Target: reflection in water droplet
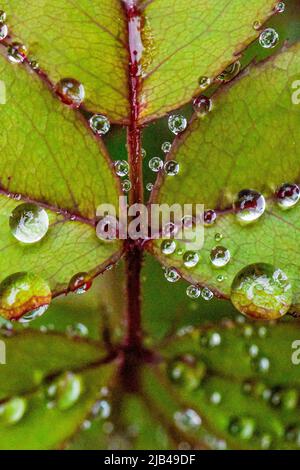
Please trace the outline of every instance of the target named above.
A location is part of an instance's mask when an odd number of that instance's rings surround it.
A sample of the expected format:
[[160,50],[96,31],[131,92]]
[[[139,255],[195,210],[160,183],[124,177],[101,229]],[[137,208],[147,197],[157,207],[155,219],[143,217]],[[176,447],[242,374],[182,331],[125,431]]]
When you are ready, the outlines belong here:
[[194,430],[200,427],[202,423],[202,421],[200,417],[195,411],[191,409],[186,409],[188,410],[181,411],[177,411],[174,415],[174,420],[177,426],[184,431]]
[[121,177],[122,177],[126,176],[129,172],[129,165],[127,161],[125,160],[118,160],[114,162],[114,166],[116,174]]
[[238,195],[238,199],[234,204],[234,208],[236,212],[236,217],[241,223],[246,224],[253,222],[260,218],[264,213],[266,205],[264,196],[259,193],[255,191],[251,190],[242,190]]
[[176,249],[176,242],[173,240],[164,240],[161,244],[161,252],[165,255],[170,255],[174,253]]
[[277,44],[279,40],[279,36],[277,32],[272,28],[267,28],[261,33],[259,38],[259,42],[262,47],[267,49],[272,48],[274,48]]
[[169,176],[174,176],[178,174],[179,172],[180,166],[179,168],[179,163],[174,160],[168,160],[164,165],[164,169],[165,173]]
[[231,256],[230,251],[226,248],[222,246],[218,246],[214,248],[213,248],[210,254],[210,260],[214,267],[221,268],[225,266],[230,262]]
[[6,24],[0,22],[0,41],[6,38],[8,34],[8,28]]
[[57,83],[55,87],[55,92],[62,102],[67,105],[72,107],[77,108],[81,105],[83,101],[85,96],[85,92],[84,88],[82,84],[76,80],[71,78],[64,78]]
[[298,185],[296,184],[292,184],[286,183],[281,186],[281,187],[277,189],[275,197],[276,197],[276,201],[280,208],[284,210],[294,207],[298,202],[300,198],[300,189]]
[[153,157],[149,162],[149,168],[154,172],[158,172],[162,169],[163,165],[163,160],[158,157]]
[[107,117],[103,115],[99,114],[95,114],[90,118],[89,123],[90,126],[94,133],[98,134],[99,135],[105,135],[110,129],[110,123]]
[[13,397],[0,405],[0,423],[7,425],[12,425],[18,423],[23,417],[26,411],[27,407],[27,403],[26,399],[19,397]]
[[27,322],[39,316],[45,312],[50,304],[52,295],[48,285],[43,279],[32,273],[20,272],[7,277],[0,285],[0,315],[9,320],[18,320],[22,322]]
[[38,242],[46,235],[49,225],[49,220],[47,212],[43,208],[31,203],[25,203],[16,207],[12,212],[9,221],[10,228],[13,235],[18,241],[29,244]]
[[238,273],[232,284],[231,296],[231,300],[233,304],[241,313],[252,318],[259,319],[268,320],[280,318],[288,312],[292,302],[292,288],[286,275],[282,270],[274,268],[272,265],[260,263],[248,266]]
[[65,372],[59,377],[48,387],[47,392],[48,397],[54,400],[56,406],[61,410],[65,410],[69,409],[75,405],[79,399],[83,391],[83,384],[82,379],[80,375],[69,372]]
[[27,50],[26,46],[22,44],[17,42],[14,42],[8,46],[7,50],[7,54],[8,60],[12,63],[16,64],[21,63],[25,60],[27,52]]
[[183,256],[183,262],[186,268],[191,268],[195,267],[198,264],[199,260],[199,254],[193,251],[187,251]]
[[68,288],[69,291],[80,295],[86,293],[92,286],[92,282],[93,282],[90,275],[89,274],[85,272],[80,272],[82,273],[75,274],[71,279]]
[[164,274],[166,279],[170,282],[173,283],[178,282],[181,277],[176,268],[171,267],[166,269]]
[[168,126],[170,131],[176,135],[183,132],[186,128],[187,126],[187,120],[184,116],[180,115],[170,115],[168,119]]
[[187,286],[186,293],[189,298],[196,299],[200,297],[201,291],[199,287],[194,285]]

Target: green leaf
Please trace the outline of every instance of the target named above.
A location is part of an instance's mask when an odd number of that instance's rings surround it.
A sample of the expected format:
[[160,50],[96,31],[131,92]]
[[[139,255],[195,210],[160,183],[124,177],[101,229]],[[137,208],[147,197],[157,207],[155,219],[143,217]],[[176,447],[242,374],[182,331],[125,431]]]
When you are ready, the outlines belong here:
[[[200,262],[194,269],[183,269],[182,257],[177,255],[163,258],[164,263],[173,265],[181,270],[189,281],[209,285],[216,294],[228,298],[233,278],[243,267],[255,263],[268,263],[283,270],[288,276],[292,284],[294,297],[292,308],[296,309],[299,302],[299,260],[297,256],[298,250],[299,206],[285,212],[277,206],[274,196],[275,189],[284,182],[297,182],[299,173],[297,135],[300,120],[298,107],[292,103],[293,85],[300,66],[300,47],[296,44],[262,63],[251,66],[241,77],[222,87],[213,96],[213,110],[202,119],[195,117],[185,135],[178,140],[169,158],[178,160],[181,172],[174,178],[166,178],[158,197],[159,202],[184,204],[191,203],[205,204],[205,209],[215,209],[218,215],[216,223],[211,227],[205,229],[204,246],[200,253]],[[243,226],[238,222],[232,206],[238,192],[244,189],[254,189],[263,193],[267,202],[266,213],[255,223]],[[215,269],[210,260],[210,252],[218,244],[228,248],[231,254],[231,261],[224,269]],[[154,251],[162,258],[157,244]],[[219,275],[223,275],[224,281],[218,283]],[[183,249],[189,249],[184,244]]]

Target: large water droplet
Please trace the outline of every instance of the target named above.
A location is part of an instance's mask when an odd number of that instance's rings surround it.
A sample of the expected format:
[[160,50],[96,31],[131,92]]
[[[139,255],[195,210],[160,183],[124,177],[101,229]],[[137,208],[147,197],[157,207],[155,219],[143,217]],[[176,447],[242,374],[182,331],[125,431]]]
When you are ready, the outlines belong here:
[[259,42],[262,47],[267,49],[272,48],[274,48],[277,44],[279,40],[279,36],[277,32],[272,28],[267,28],[261,33],[259,38]]
[[183,262],[186,268],[192,268],[194,267],[198,264],[199,260],[199,254],[193,251],[188,251],[184,253],[183,258]]
[[217,268],[221,268],[225,266],[229,263],[231,256],[230,251],[226,248],[222,246],[218,246],[214,248],[213,248],[210,254],[211,263]]
[[85,92],[84,87],[81,83],[74,79],[70,78],[64,78],[57,83],[55,87],[55,91],[58,96],[63,103],[67,105],[72,107],[77,108],[81,105],[83,101],[85,96]]
[[7,51],[7,56],[9,61],[16,64],[18,63],[22,63],[25,59],[26,58],[27,50],[26,46],[22,44],[17,42],[14,42],[8,46]]
[[231,293],[231,300],[233,304],[240,312],[249,317],[257,319],[270,320],[279,318],[287,313],[291,305],[293,296],[291,285],[286,275],[282,270],[274,268],[272,265],[260,263],[248,266],[238,273],[233,282]]
[[176,250],[176,242],[173,240],[164,240],[161,244],[161,252],[165,255],[169,255],[173,254]]
[[168,160],[164,165],[164,169],[165,173],[169,176],[174,176],[178,174],[180,168],[179,163],[174,160]]
[[176,268],[172,267],[165,269],[165,277],[169,282],[174,283],[178,281],[181,277]]
[[27,407],[27,403],[26,399],[19,397],[13,397],[1,405],[0,406],[0,422],[7,425],[12,425],[18,423],[23,417],[26,411]]
[[6,24],[0,22],[0,41],[6,38],[8,34],[8,28]]
[[168,119],[168,126],[171,132],[177,135],[185,130],[187,126],[187,120],[184,116],[180,115],[170,115]]
[[0,285],[0,315],[9,320],[18,320],[22,322],[30,321],[45,312],[50,304],[52,295],[48,284],[40,277],[32,273],[20,272],[7,277]]
[[70,281],[68,289],[70,291],[80,295],[86,293],[92,286],[93,281],[91,277],[88,273],[84,272],[80,272],[82,273],[75,274]]
[[212,107],[212,100],[209,98],[203,95],[200,95],[200,96],[194,99],[193,104],[194,111],[196,112],[198,116],[204,116],[211,111]]
[[114,166],[116,174],[121,177],[122,177],[126,176],[129,172],[129,165],[127,161],[125,160],[118,160],[114,162]]
[[149,162],[149,168],[154,172],[159,172],[162,168],[163,166],[163,162],[161,158],[157,157],[153,157]]
[[281,186],[277,189],[275,197],[276,197],[276,201],[280,208],[284,210],[294,207],[298,202],[300,198],[300,189],[298,185],[296,184],[292,184],[286,183]]
[[54,401],[57,407],[61,410],[65,410],[69,409],[75,405],[79,399],[81,395],[83,390],[83,386],[82,379],[80,375],[69,372],[65,372],[52,383],[48,388],[47,393],[49,397]]
[[38,242],[46,235],[49,225],[49,220],[47,212],[43,208],[31,203],[25,203],[18,206],[13,210],[9,220],[9,224],[13,235],[18,241],[29,244]]
[[95,114],[90,118],[89,123],[90,126],[94,133],[98,134],[99,135],[105,135],[110,129],[110,123],[107,117],[103,115],[99,114]]
[[241,223],[246,224],[253,222],[260,218],[263,214],[266,206],[265,199],[260,193],[252,190],[243,190],[238,194],[238,198],[234,205],[234,208],[236,212],[236,217]]

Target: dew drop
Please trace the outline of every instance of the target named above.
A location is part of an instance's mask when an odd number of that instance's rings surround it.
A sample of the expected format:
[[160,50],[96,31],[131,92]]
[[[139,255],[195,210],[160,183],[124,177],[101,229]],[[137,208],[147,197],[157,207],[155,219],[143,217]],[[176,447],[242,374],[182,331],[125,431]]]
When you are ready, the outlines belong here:
[[19,242],[30,244],[38,242],[46,235],[49,225],[49,220],[47,212],[42,208],[35,204],[25,203],[18,206],[13,210],[9,219],[9,223],[12,234]]
[[150,170],[154,172],[158,172],[162,169],[163,165],[163,162],[161,158],[157,157],[153,157],[149,162],[149,166]]
[[253,29],[257,31],[261,29],[262,25],[261,21],[257,20],[253,22]]
[[261,373],[266,373],[269,371],[270,367],[270,362],[268,358],[264,357],[257,357],[252,360],[252,365],[255,371]]
[[183,260],[184,266],[188,268],[192,268],[196,266],[199,262],[199,254],[193,251],[186,251],[183,256]]
[[8,33],[8,28],[6,24],[0,22],[0,41],[1,41],[7,37]]
[[291,305],[293,296],[291,285],[286,275],[282,270],[274,268],[272,265],[262,263],[248,266],[239,272],[232,283],[231,296],[231,300],[234,306],[243,314],[251,318],[265,320],[272,320],[280,318],[287,313]]
[[168,282],[174,283],[178,281],[181,277],[176,268],[172,267],[166,269],[164,275]]
[[0,422],[7,425],[12,425],[18,423],[23,417],[26,411],[27,407],[27,403],[26,399],[19,397],[13,397],[1,405],[0,406]]
[[110,129],[110,123],[107,117],[103,115],[99,114],[95,114],[90,118],[89,123],[90,126],[94,133],[98,134],[99,135],[105,135]]
[[61,410],[65,410],[69,409],[75,405],[79,399],[83,391],[83,386],[82,379],[80,375],[69,372],[65,372],[59,377],[48,387],[47,392],[48,397],[54,400],[56,406]]
[[125,160],[118,160],[114,162],[114,166],[116,174],[121,177],[128,175],[129,171],[129,165],[127,161]]
[[206,373],[206,367],[204,363],[199,360],[195,360],[192,356],[188,356],[182,359],[174,359],[169,363],[167,371],[169,379],[174,383],[187,389],[188,390],[194,390],[198,388]]
[[196,299],[200,297],[201,291],[199,287],[194,285],[191,285],[187,287],[186,292],[187,296],[192,299]]
[[201,89],[205,89],[206,88],[211,84],[211,80],[210,78],[206,76],[203,76],[199,78],[199,85]]
[[69,325],[66,330],[67,334],[72,337],[87,337],[89,333],[89,331],[87,327],[83,324],[81,323],[77,323],[73,325]]
[[255,221],[259,219],[264,213],[266,205],[264,196],[258,192],[251,190],[243,190],[238,194],[238,198],[234,205],[235,210],[237,219],[243,224],[247,224]]
[[176,242],[173,240],[163,240],[161,244],[161,252],[165,255],[169,255],[173,254],[176,250]]
[[62,102],[67,105],[72,107],[77,108],[81,105],[83,101],[85,96],[85,92],[84,87],[81,83],[74,79],[70,78],[64,78],[57,83],[55,87],[55,92]]
[[154,186],[153,183],[149,182],[151,183],[147,183],[146,187],[147,191],[151,192],[152,191]]
[[215,405],[216,405],[220,404],[222,400],[222,396],[220,392],[214,391],[216,392],[213,392],[210,396],[210,402]]
[[221,336],[218,332],[212,331],[204,333],[200,336],[200,342],[201,346],[203,346],[208,347],[212,349],[221,345],[222,341],[222,337]]
[[143,159],[145,158],[147,154],[145,149],[143,147],[141,150],[141,155]]
[[266,450],[270,449],[270,448],[272,444],[272,436],[268,434],[263,434],[260,439],[260,445],[261,449]]
[[8,46],[7,51],[7,56],[9,61],[16,64],[18,63],[22,63],[25,59],[26,58],[27,50],[26,46],[22,44],[17,42],[14,42]]
[[202,290],[201,295],[204,300],[209,301],[213,299],[214,295],[213,293],[209,288],[205,287]]
[[277,44],[279,40],[279,36],[277,32],[272,28],[267,28],[261,33],[259,38],[259,42],[262,47],[267,49],[274,48]]
[[208,227],[212,225],[216,222],[217,216],[216,212],[213,210],[206,210],[204,213],[204,225]]
[[194,99],[193,104],[194,111],[198,114],[197,115],[202,117],[209,113],[211,111],[212,107],[212,100],[209,98],[203,95],[201,95]]
[[228,264],[231,258],[231,256],[230,251],[226,248],[222,246],[218,246],[214,248],[213,248],[210,254],[210,260],[214,267],[218,268],[222,268]]
[[111,413],[111,406],[107,400],[98,400],[94,405],[92,409],[92,414],[94,418],[98,418],[103,420],[108,419]]
[[286,6],[284,2],[278,2],[276,6],[275,7],[275,11],[278,13],[283,13],[285,10]]
[[48,284],[41,278],[35,274],[24,272],[16,273],[4,279],[0,285],[0,316],[2,316],[8,320],[18,320],[21,322],[26,322],[34,319],[44,313],[50,304],[52,295]]
[[292,184],[286,183],[281,186],[277,189],[275,197],[276,197],[276,201],[279,207],[284,210],[289,209],[295,206],[298,202],[300,198],[300,189],[298,185],[296,184]]
[[39,62],[38,64],[37,60],[33,59],[30,59],[29,62],[30,67],[34,70],[38,70],[39,68]]
[[241,67],[241,65],[240,61],[236,61],[228,66],[217,78],[218,80],[226,83],[230,81],[235,77],[237,76],[240,71]]
[[215,237],[215,241],[217,242],[219,242],[223,239],[223,235],[220,233],[216,233],[214,239]]
[[81,295],[87,292],[92,286],[92,281],[93,283],[91,276],[86,272],[81,272],[79,273],[74,275],[71,279],[69,283],[68,290],[77,294]]
[[123,181],[122,182],[121,184],[122,190],[124,193],[128,193],[131,190],[132,186],[131,181],[127,179]]
[[191,409],[186,409],[188,410],[181,411],[177,411],[174,415],[174,420],[177,426],[184,431],[189,431],[197,429],[201,426],[202,422],[201,418],[200,417],[195,411]]
[[239,438],[244,440],[248,440],[252,438],[254,434],[256,425],[255,421],[253,418],[245,416],[246,417],[236,417],[232,418],[229,425],[229,429],[228,429],[230,433],[231,434]]
[[7,16],[5,11],[1,10],[0,11],[0,23],[4,23],[6,20]]
[[185,130],[187,126],[187,120],[183,115],[179,115],[175,114],[177,115],[170,115],[168,119],[168,125],[169,129],[173,134],[177,135]]
[[163,143],[161,147],[162,151],[165,153],[169,153],[171,149],[172,144],[169,142],[167,141]]
[[164,169],[165,173],[169,176],[175,176],[179,173],[179,169],[180,169],[179,163],[174,160],[168,160],[164,165]]

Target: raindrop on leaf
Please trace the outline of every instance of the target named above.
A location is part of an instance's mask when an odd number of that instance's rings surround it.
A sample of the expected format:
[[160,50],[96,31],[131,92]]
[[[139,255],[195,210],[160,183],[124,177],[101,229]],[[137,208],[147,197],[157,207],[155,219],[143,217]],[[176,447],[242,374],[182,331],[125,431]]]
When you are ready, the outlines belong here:
[[234,205],[235,210],[237,219],[243,224],[247,224],[255,221],[259,219],[264,213],[266,205],[264,196],[258,192],[251,190],[243,190],[238,194],[238,198]]
[[22,44],[17,42],[14,42],[8,46],[7,51],[7,56],[9,61],[16,64],[21,63],[25,60],[27,52],[27,50],[26,46]]
[[260,34],[259,41],[260,45],[264,48],[268,49],[273,48],[277,45],[279,40],[279,36],[277,32],[272,28],[267,28]]
[[295,206],[298,202],[300,198],[300,189],[298,185],[296,184],[292,184],[286,183],[281,186],[277,189],[275,197],[276,197],[276,201],[279,207],[284,210],[289,209]]
[[178,174],[179,172],[180,166],[179,168],[179,163],[174,160],[168,160],[164,165],[164,169],[165,173],[169,176],[174,176]]
[[82,273],[75,274],[70,281],[68,288],[69,291],[80,295],[85,293],[92,287],[92,283],[93,281],[90,275],[86,272],[80,272]]
[[98,134],[99,135],[105,135],[110,129],[110,123],[107,117],[103,115],[99,114],[94,114],[89,120],[89,124],[94,133]]
[[28,244],[39,242],[47,233],[49,225],[49,220],[47,212],[43,208],[31,203],[25,203],[16,207],[12,212],[9,221],[10,228],[13,235],[18,241]]
[[222,246],[218,246],[214,248],[213,248],[210,254],[210,260],[214,267],[218,268],[222,268],[228,264],[231,258],[231,256],[230,251],[226,248]]
[[78,108],[82,103],[85,96],[85,92],[84,87],[81,83],[74,79],[70,78],[64,78],[57,83],[55,87],[55,92],[60,99],[63,103],[74,108]]
[[187,126],[187,120],[184,116],[180,115],[170,115],[168,119],[168,125],[169,129],[173,134],[177,135],[185,130]]

